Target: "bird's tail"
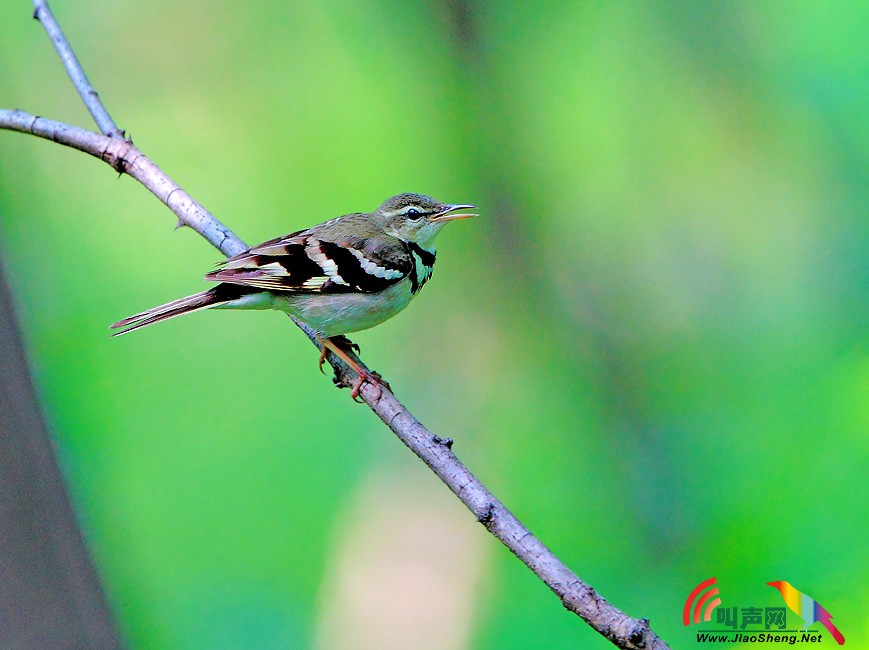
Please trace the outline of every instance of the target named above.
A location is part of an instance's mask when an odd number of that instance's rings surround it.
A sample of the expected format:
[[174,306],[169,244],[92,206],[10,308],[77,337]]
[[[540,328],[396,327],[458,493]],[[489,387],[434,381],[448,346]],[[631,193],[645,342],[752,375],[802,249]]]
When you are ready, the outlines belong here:
[[226,296],[221,296],[217,286],[207,291],[202,292],[161,305],[128,317],[111,325],[110,329],[120,329],[113,336],[124,334],[146,326],[184,314],[220,305],[228,302],[233,298]]
[[817,619],[829,632],[835,639],[839,645],[844,645],[845,641],[844,637],[840,631],[835,626],[832,622],[830,614],[818,604],[817,606],[820,611],[821,616],[817,617]]

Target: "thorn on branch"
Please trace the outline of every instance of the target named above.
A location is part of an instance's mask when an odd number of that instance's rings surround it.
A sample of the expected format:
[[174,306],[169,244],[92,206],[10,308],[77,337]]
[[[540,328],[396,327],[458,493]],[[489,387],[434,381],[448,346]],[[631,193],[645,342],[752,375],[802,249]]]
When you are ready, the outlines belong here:
[[645,647],[645,642],[646,632],[650,630],[649,623],[649,619],[640,619],[639,621],[640,625],[631,630],[629,637],[630,643],[640,648]]
[[435,444],[444,446],[447,449],[451,449],[453,443],[453,439],[448,437],[446,438],[442,438],[436,435],[432,435],[432,440]]
[[120,178],[126,172],[126,163],[123,154],[117,155],[108,151],[108,145],[103,153],[103,158],[114,170],[118,172]]
[[492,522],[494,517],[495,511],[495,507],[493,503],[489,502],[486,505],[485,510],[481,513],[475,513],[477,516],[477,521],[483,525],[488,528]]

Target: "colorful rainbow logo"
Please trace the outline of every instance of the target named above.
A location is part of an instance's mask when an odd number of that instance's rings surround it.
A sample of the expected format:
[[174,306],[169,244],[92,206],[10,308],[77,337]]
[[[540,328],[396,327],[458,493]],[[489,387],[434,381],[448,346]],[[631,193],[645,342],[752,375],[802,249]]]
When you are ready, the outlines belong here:
[[[715,586],[716,582],[716,577],[712,577],[697,585],[692,591],[686,600],[683,612],[683,624],[688,627],[692,622],[691,612],[693,607],[693,623],[700,623],[701,619],[701,610],[703,613],[703,621],[710,622],[712,611],[721,604],[721,599],[717,597],[719,593],[719,589]],[[694,602],[696,598],[696,605]]]
[[829,632],[840,646],[845,644],[845,638],[832,622],[832,617],[827,610],[811,597],[797,590],[788,581],[773,581],[766,584],[775,588],[780,592],[785,603],[793,612],[803,620],[804,624],[801,630],[806,632],[809,626],[819,621]]

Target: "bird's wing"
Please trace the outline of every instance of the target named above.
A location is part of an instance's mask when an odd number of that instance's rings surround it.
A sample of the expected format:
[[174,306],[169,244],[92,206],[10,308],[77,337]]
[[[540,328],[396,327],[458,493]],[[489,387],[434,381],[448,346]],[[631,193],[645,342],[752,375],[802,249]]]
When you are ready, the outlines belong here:
[[[206,275],[207,280],[253,287],[278,292],[301,293],[370,293],[383,290],[407,276],[413,269],[413,258],[407,246],[399,239],[361,228],[348,228],[347,220],[342,224],[334,221],[265,242],[221,263],[220,268]],[[354,219],[358,215],[347,215],[340,220]],[[349,231],[359,234],[343,234]]]

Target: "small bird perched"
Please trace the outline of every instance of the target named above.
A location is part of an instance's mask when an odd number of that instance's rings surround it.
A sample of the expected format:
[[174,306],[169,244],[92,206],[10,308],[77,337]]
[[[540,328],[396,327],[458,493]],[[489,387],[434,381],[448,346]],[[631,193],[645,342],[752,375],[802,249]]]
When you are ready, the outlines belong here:
[[349,342],[343,335],[373,327],[390,318],[406,307],[431,277],[436,253],[432,240],[447,222],[478,215],[456,212],[476,207],[468,204],[444,204],[424,194],[404,193],[386,200],[374,212],[348,214],[297,232],[265,242],[220,263],[218,269],[207,274],[204,279],[221,283],[208,290],[136,314],[111,325],[117,336],[179,315],[208,308],[241,309],[275,309],[291,314],[314,329],[323,347],[320,363],[321,370],[327,348],[349,364],[359,376],[350,393],[355,400],[363,383],[382,384],[380,377],[363,369],[347,353]]
[[766,584],[777,589],[781,594],[787,606],[805,622],[801,631],[807,631],[808,627],[816,622],[820,622],[830,633],[835,639],[839,645],[843,645],[845,641],[844,637],[831,621],[832,617],[819,603],[807,595],[797,591],[788,581],[774,581]]

